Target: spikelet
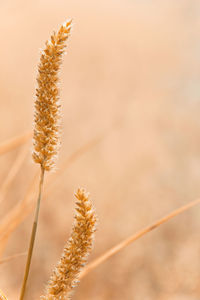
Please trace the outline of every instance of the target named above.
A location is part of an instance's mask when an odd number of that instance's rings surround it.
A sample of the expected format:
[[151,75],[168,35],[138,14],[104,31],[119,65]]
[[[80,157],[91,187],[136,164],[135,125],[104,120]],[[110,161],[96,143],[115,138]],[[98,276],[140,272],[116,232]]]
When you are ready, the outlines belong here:
[[59,97],[58,82],[58,73],[62,60],[62,55],[66,47],[65,43],[71,32],[71,20],[61,26],[58,32],[53,34],[50,40],[46,42],[46,49],[42,52],[38,69],[38,74],[37,79],[38,87],[36,90],[35,113],[34,120],[34,147],[33,158],[35,162],[40,164],[42,168],[47,171],[51,170],[55,164],[55,160],[60,144],[60,129],[59,125],[60,113]]
[[96,217],[90,201],[87,194],[84,189],[79,189],[75,195],[77,199],[76,205],[76,213],[74,219],[74,223],[71,235],[65,247],[61,258],[50,279],[49,283],[47,287],[45,296],[41,296],[41,299],[46,300],[64,300],[71,299],[72,289],[77,285],[80,272],[85,264],[87,260],[88,255],[91,250],[93,242],[93,238],[96,225]]

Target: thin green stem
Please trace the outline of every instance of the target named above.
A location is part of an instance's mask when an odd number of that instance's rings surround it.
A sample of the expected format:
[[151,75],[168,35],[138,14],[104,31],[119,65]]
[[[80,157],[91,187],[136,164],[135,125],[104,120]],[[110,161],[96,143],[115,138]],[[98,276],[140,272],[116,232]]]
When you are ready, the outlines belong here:
[[24,298],[26,287],[28,277],[29,273],[32,256],[34,245],[36,234],[37,227],[39,214],[41,197],[44,178],[44,170],[41,166],[41,174],[39,186],[39,192],[36,207],[33,225],[32,228],[31,236],[30,240],[28,253],[27,258],[26,266],[24,276],[22,287],[21,289],[20,300],[23,300]]

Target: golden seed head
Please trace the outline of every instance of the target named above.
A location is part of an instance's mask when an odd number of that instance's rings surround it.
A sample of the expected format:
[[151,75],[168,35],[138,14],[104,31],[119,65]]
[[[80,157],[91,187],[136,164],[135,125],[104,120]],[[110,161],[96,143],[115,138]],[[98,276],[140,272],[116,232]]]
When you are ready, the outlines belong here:
[[42,52],[38,69],[36,96],[35,105],[34,128],[34,147],[33,158],[35,162],[40,164],[43,169],[49,171],[55,166],[55,159],[57,155],[60,144],[60,128],[59,124],[60,114],[58,81],[58,73],[62,60],[62,56],[66,47],[66,40],[69,38],[71,29],[71,20],[62,25],[57,33],[54,32],[50,40],[46,42],[46,47]]
[[79,189],[75,195],[77,200],[76,205],[76,213],[74,219],[74,223],[71,235],[65,247],[62,255],[60,260],[51,277],[49,283],[47,287],[45,296],[42,296],[41,299],[46,300],[64,300],[71,299],[72,289],[77,285],[78,281],[79,275],[82,269],[87,261],[87,258],[91,250],[93,244],[94,234],[96,227],[96,217],[90,201],[87,194],[84,189]]

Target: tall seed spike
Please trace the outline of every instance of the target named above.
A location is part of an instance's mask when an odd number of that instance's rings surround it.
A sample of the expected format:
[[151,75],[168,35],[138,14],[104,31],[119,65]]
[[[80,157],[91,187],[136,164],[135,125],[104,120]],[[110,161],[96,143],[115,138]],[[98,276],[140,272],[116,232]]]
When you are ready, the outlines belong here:
[[[59,150],[60,142],[59,143],[60,138],[59,121],[60,117],[59,92],[57,83],[58,81],[58,73],[62,60],[62,55],[66,47],[65,40],[69,38],[71,27],[71,21],[68,21],[62,25],[58,33],[53,33],[49,41],[46,42],[46,47],[43,51],[41,57],[38,69],[38,73],[37,80],[38,86],[36,90],[35,112],[35,116],[34,145],[33,160],[37,163],[39,163],[44,170],[51,170],[55,164],[55,159]],[[46,129],[37,126],[38,120],[45,122]],[[53,149],[49,152],[49,145],[54,145]],[[46,141],[47,133],[48,129],[48,141]],[[55,139],[57,140],[57,143],[52,143]],[[41,148],[41,152],[37,150]]]

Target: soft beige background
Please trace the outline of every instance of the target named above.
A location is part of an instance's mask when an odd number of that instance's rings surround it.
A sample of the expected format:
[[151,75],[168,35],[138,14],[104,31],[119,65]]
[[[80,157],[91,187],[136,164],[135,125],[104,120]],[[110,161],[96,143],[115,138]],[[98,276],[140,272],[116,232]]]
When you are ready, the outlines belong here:
[[[74,199],[73,194],[77,187],[84,186],[91,193],[99,218],[98,230],[91,260],[147,224],[176,208],[200,196],[200,34],[200,2],[196,0],[154,0],[117,0],[87,1],[73,0],[40,0],[33,1],[1,0],[0,5],[0,67],[0,142],[32,129],[34,94],[40,49],[44,47],[45,40],[68,18],[74,18],[74,28],[61,73],[61,96],[63,116],[63,128],[62,147],[58,163],[58,170],[65,159],[80,147],[103,133],[105,138],[89,149],[74,162],[56,182],[51,194],[42,203],[38,233],[29,282],[27,300],[39,299],[53,267],[59,258],[64,244],[69,235],[73,216]],[[143,238],[103,264],[81,281],[73,297],[78,300],[119,300],[198,300],[200,296],[200,207],[196,207],[173,220]],[[23,197],[37,168],[31,161],[31,142],[26,160],[1,204],[0,219]],[[18,299],[26,258],[22,257],[0,266],[0,287],[7,295],[10,300]],[[9,240],[3,256],[26,251],[30,235],[32,215],[18,227]],[[0,182],[2,182],[22,148],[0,157]]]

